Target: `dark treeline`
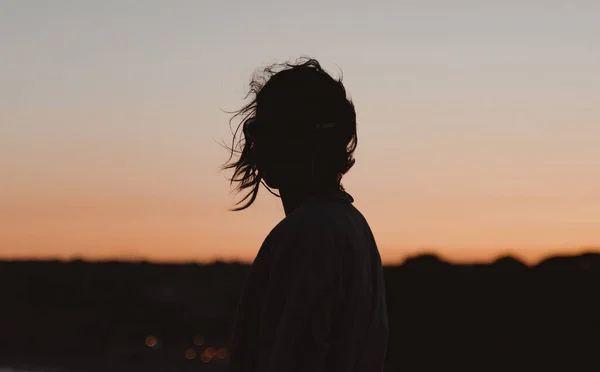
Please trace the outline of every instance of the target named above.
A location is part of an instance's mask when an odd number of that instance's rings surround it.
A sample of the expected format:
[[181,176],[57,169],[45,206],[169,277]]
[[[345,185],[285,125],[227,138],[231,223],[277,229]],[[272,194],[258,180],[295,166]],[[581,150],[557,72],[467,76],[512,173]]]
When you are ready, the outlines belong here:
[[[55,367],[76,372],[95,371],[223,371],[227,362],[227,344],[239,295],[250,265],[217,263],[208,265],[69,261],[0,261],[0,366]],[[423,255],[406,260],[402,265],[385,267],[390,327],[391,331],[386,371],[487,370],[535,371],[550,368],[564,370],[600,370],[600,255],[591,253],[578,256],[550,258],[534,266],[528,266],[510,257],[501,258],[492,264],[460,265],[446,263],[433,256]]]

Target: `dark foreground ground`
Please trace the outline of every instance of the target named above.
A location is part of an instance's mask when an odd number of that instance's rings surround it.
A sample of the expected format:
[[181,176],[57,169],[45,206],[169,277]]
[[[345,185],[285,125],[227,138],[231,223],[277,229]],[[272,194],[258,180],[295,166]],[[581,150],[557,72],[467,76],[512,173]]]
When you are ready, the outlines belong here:
[[[41,366],[80,372],[159,371],[224,371],[227,364],[227,344],[241,288],[249,267],[241,264],[183,265],[108,262],[100,263],[46,261],[0,262],[0,366],[17,366],[30,369]],[[551,258],[534,267],[529,267],[511,258],[504,258],[491,265],[451,265],[431,256],[420,256],[406,261],[402,266],[385,267],[391,332],[386,371],[491,370],[514,371],[600,371],[600,255],[588,254],[583,256]]]

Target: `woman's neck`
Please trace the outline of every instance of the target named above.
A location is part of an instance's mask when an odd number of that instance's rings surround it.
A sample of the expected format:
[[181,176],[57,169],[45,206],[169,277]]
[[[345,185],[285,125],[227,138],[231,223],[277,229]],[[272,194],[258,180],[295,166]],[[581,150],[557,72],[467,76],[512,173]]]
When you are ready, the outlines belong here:
[[279,189],[280,193],[282,202],[286,216],[291,213],[300,206],[307,200],[312,197],[317,195],[337,191],[335,190],[339,190],[339,187],[335,188],[306,189]]

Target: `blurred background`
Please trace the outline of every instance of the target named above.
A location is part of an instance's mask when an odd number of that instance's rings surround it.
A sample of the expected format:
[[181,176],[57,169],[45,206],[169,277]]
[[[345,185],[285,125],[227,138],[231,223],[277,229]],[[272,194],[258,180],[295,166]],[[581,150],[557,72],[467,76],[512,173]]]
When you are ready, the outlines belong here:
[[227,366],[227,341],[242,283],[263,238],[285,216],[278,199],[263,191],[252,209],[237,214],[227,211],[236,200],[220,167],[229,155],[218,143],[232,139],[226,113],[242,106],[252,72],[263,66],[307,56],[316,57],[333,76],[341,76],[357,109],[359,142],[356,164],[343,182],[374,231],[386,269],[391,330],[388,365],[391,370],[428,370],[435,365],[460,368],[471,366],[557,366],[558,358],[591,366],[600,328],[596,320],[600,241],[600,48],[600,3],[593,1],[447,1],[303,2],[132,1],[0,0],[0,363],[8,368],[77,371],[223,369]]

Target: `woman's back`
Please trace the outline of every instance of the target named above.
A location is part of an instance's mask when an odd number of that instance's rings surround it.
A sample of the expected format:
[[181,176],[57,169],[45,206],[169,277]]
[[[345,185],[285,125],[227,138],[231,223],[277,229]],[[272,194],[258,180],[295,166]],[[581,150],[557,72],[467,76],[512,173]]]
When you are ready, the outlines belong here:
[[343,191],[314,198],[306,202],[277,225],[265,240],[253,265],[241,302],[232,347],[231,371],[317,371],[382,371],[387,347],[388,330],[384,283],[381,261],[374,238],[364,217],[352,204],[352,197]]

